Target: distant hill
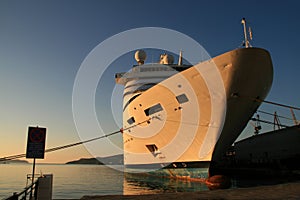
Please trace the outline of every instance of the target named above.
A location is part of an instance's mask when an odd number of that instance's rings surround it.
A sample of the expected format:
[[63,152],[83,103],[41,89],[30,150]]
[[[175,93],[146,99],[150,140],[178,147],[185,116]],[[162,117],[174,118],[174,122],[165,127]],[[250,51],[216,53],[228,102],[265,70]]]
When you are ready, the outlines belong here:
[[78,160],[68,162],[65,164],[90,164],[101,165],[105,164],[110,165],[122,165],[123,163],[123,155],[121,154],[117,155],[105,157],[89,158],[82,158]]
[[123,154],[117,154],[119,155],[115,155],[106,157],[97,157],[97,159],[99,159],[102,163],[110,165],[123,165],[124,161],[123,163]]
[[15,159],[17,160],[2,160],[1,159],[0,164],[28,164],[29,162],[25,160],[21,160]]
[[81,158],[81,159],[73,161],[70,161],[65,164],[91,164],[100,165],[104,164],[102,163],[95,158]]

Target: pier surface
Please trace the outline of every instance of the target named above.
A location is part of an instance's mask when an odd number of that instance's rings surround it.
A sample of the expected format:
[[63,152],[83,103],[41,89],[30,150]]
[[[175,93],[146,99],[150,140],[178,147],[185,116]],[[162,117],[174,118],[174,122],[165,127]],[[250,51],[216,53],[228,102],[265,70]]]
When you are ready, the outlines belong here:
[[256,199],[260,199],[267,200],[265,199],[280,200],[284,199],[289,200],[300,199],[300,182],[295,182],[291,183],[288,183],[276,185],[268,186],[263,186],[244,188],[233,188],[229,189],[208,191],[192,192],[165,193],[156,194],[134,195],[115,195],[93,196],[85,196],[80,199],[85,200],[113,200],[117,199],[128,200],[136,200],[141,199],[146,200],[150,200],[154,199],[159,200],[178,199],[176,200],[190,199],[194,200],[209,199],[217,200],[218,199],[227,200]]

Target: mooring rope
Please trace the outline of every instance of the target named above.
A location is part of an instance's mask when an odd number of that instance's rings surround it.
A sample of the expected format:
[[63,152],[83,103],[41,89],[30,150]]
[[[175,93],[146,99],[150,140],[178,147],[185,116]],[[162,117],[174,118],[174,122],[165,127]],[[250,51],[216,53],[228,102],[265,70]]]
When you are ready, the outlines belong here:
[[[272,113],[261,110],[258,110],[256,111],[267,115],[273,116],[276,114]],[[290,121],[294,120],[294,119],[286,117],[287,116],[277,115],[276,115],[277,117],[289,120],[292,120]]]
[[[278,125],[276,123],[268,121],[255,118],[251,118],[252,121],[256,121],[264,123],[274,125]],[[291,127],[286,125],[280,124],[280,125],[281,127],[285,127],[286,128]]]
[[[153,118],[150,118],[144,121],[127,128],[112,132],[108,134],[90,139],[83,141],[69,144],[55,147],[51,148],[45,150],[45,153],[53,152],[59,150],[68,148],[80,145],[104,138],[115,135],[129,129],[139,125],[146,122],[150,121]],[[299,107],[291,106],[279,103],[268,101],[257,98],[249,97],[245,96],[241,96],[236,93],[235,93],[231,96],[236,97],[245,98],[250,99],[254,101],[261,102],[278,106],[283,107],[289,108],[291,109],[300,110],[300,108]],[[8,156],[0,158],[0,162],[1,162],[18,159],[18,158],[22,158],[26,157],[26,154],[18,154],[16,155]],[[253,121],[258,121],[269,124],[274,124],[273,122],[252,118]],[[271,114],[264,111],[258,111],[267,114]],[[280,125],[284,127],[290,127],[285,125],[284,125]],[[288,119],[290,118],[285,118]]]
[[[248,96],[241,96],[237,93],[232,94],[232,97],[239,98],[249,99],[258,102],[265,103],[281,107],[283,107],[296,110],[300,110],[300,108],[298,107],[287,105],[275,102],[264,100],[260,99],[259,97],[255,98]],[[274,125],[276,123],[268,121],[264,120],[257,119],[255,118],[251,118],[252,121],[256,121],[268,124],[270,124]],[[274,115],[274,114],[267,112],[259,110],[256,112],[260,112],[266,114],[275,116]],[[282,116],[278,116],[277,114],[278,117],[283,118],[290,120],[294,120],[293,119]],[[291,126],[289,126],[280,124],[280,126],[284,127],[286,128]]]
[[[51,148],[45,150],[45,153],[51,152],[55,151],[72,147],[80,145],[86,143],[90,142],[104,138],[114,135],[121,132],[121,130],[117,131],[110,133],[106,135],[101,136],[87,140],[79,142],[69,144],[55,147]],[[26,157],[26,154],[16,154],[18,155],[14,155],[0,158],[0,162],[6,161],[13,160],[20,158],[22,158]]]
[[248,96],[241,96],[237,93],[235,93],[231,95],[233,96],[231,97],[236,97],[249,99],[255,101],[263,103],[271,104],[274,105],[287,108],[298,110],[300,110],[300,108],[299,107],[291,106],[275,102],[264,100],[263,100],[258,97],[256,98]]
[[[119,133],[123,133],[123,131],[127,130],[139,125],[147,122],[151,120],[151,118],[150,118],[146,120],[134,125],[123,129],[123,128],[117,131],[112,132],[102,136],[97,137],[83,141],[78,142],[65,145],[55,147],[51,148],[45,150],[45,153],[53,152],[55,151],[64,149],[80,145],[104,138],[115,135]],[[0,158],[0,162],[1,162],[18,159],[18,158],[22,158],[26,157],[26,154],[18,154],[16,155],[8,156]]]

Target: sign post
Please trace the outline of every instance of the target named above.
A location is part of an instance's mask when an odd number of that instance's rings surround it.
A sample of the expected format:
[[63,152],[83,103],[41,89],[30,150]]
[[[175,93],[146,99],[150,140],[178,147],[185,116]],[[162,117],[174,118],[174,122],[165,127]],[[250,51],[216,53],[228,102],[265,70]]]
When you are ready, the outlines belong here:
[[[35,168],[36,158],[40,159],[44,159],[45,146],[46,136],[46,128],[34,127],[30,127],[28,128],[27,147],[26,154],[26,158],[33,158],[33,164],[32,181],[32,185],[33,187],[34,180]],[[30,199],[32,196],[32,188],[31,190]]]

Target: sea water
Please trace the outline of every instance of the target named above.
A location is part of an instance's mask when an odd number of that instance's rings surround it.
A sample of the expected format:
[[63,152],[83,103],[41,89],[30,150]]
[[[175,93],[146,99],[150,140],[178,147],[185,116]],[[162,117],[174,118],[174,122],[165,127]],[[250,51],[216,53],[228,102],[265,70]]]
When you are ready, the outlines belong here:
[[[130,194],[145,194],[169,192],[200,191],[207,190],[205,183],[181,181],[165,178],[160,178],[149,176],[125,176],[122,170],[116,170],[104,165],[79,165],[47,164],[36,164],[36,174],[53,174],[53,199],[78,199],[85,195],[93,195]],[[32,164],[0,164],[0,199],[6,198],[15,192],[19,193],[32,182],[27,178],[27,174],[32,174]],[[121,169],[121,167],[113,166],[114,168]]]

